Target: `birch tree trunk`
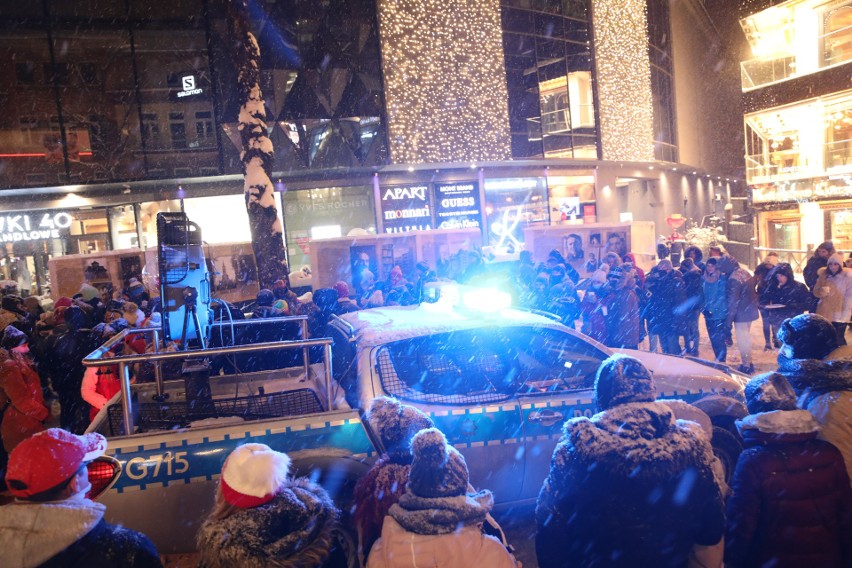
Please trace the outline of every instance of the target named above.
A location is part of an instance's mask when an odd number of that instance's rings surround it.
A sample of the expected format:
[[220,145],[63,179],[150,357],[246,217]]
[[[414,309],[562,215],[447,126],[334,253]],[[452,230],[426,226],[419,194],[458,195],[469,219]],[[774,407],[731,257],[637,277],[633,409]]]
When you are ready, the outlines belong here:
[[244,177],[244,191],[260,287],[271,289],[274,281],[288,274],[281,223],[276,210],[274,189],[271,179],[273,159],[273,145],[268,135],[264,101],[260,86],[260,52],[256,39],[250,30],[247,0],[230,0],[228,6],[234,33],[234,58],[241,106],[238,119],[242,145],[241,158]]

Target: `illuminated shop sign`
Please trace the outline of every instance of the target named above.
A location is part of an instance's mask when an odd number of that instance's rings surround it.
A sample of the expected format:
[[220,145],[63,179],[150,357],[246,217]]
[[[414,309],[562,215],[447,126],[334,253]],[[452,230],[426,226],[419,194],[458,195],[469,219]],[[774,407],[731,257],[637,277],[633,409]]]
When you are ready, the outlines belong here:
[[381,187],[381,196],[380,207],[385,233],[399,233],[414,230],[427,230],[432,229],[432,218],[427,184],[419,185]]
[[191,71],[189,72],[178,73],[169,76],[168,83],[171,88],[170,93],[173,102],[186,100],[195,98],[205,93],[205,89],[202,83],[204,80],[200,73]]
[[752,202],[756,204],[763,203],[773,203],[799,201],[810,201],[835,198],[847,198],[852,197],[852,176],[847,175],[828,178],[801,180],[771,184],[759,184],[752,187]]
[[436,222],[439,229],[475,228],[481,228],[481,211],[478,186],[477,182],[435,183],[435,200]]
[[11,213],[0,215],[0,242],[8,242],[31,241],[59,238],[65,235],[73,220],[67,212],[46,212],[29,214]]

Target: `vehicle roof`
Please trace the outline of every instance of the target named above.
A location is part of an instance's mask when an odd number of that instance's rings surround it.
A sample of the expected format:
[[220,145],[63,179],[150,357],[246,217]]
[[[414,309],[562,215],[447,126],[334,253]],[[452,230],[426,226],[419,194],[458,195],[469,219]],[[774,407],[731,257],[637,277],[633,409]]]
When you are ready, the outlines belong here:
[[565,329],[562,325],[546,317],[530,312],[514,309],[507,309],[489,313],[452,309],[431,304],[423,304],[418,306],[397,306],[368,309],[344,314],[341,318],[353,327],[356,340],[360,346],[376,346],[391,342],[442,333],[466,330],[484,327],[533,326],[540,327],[544,326]]

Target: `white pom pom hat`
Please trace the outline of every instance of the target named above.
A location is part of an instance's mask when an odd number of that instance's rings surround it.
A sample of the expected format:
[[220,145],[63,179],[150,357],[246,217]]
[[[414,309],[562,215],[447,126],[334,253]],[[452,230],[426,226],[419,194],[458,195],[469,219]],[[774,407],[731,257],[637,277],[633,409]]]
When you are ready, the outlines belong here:
[[284,453],[278,452],[263,444],[249,443],[238,447],[227,457],[222,471],[221,488],[224,499],[232,505],[242,508],[251,508],[260,506],[272,500],[286,482],[291,462],[290,458]]

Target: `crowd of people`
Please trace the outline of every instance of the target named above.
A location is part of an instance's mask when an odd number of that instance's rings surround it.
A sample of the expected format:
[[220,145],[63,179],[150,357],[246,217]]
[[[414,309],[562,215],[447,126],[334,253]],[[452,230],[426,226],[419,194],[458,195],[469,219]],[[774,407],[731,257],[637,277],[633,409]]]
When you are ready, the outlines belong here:
[[585,267],[592,275],[584,281],[557,250],[550,251],[547,260],[536,265],[529,253],[521,253],[515,286],[521,305],[559,315],[564,323],[611,347],[636,349],[647,339],[647,349],[674,355],[698,356],[700,316],[704,315],[705,329],[717,362],[727,362],[728,348],[736,344],[741,358],[740,371],[753,375],[751,324],[762,318],[766,352],[781,345],[776,333],[784,320],[806,312],[819,314],[833,322],[839,344],[846,344],[845,335],[852,313],[852,269],[845,266],[842,256],[835,252],[831,242],[825,242],[818,247],[804,270],[805,283],[797,282],[790,263],[780,262],[776,253],[769,253],[752,274],[721,246],[711,246],[707,260],[699,247],[687,246],[678,265],[673,264],[666,246],[658,246],[658,261],[646,274],[637,264],[632,252],[622,256],[613,251],[607,252],[600,263]]
[[[745,388],[748,415],[735,423],[746,445],[728,485],[711,447],[712,426],[708,418],[681,401],[659,400],[653,377],[638,359],[618,353],[603,361],[596,375],[595,396],[599,414],[567,420],[537,501],[535,544],[538,565],[544,568],[576,566],[709,566],[846,567],[852,565],[852,423],[852,362],[838,342],[833,324],[821,316],[805,314],[780,323],[779,370],[754,377]],[[290,456],[257,442],[238,446],[224,461],[210,511],[196,535],[200,566],[211,568],[279,566],[336,568],[347,566],[347,556],[355,553],[366,568],[415,566],[520,567],[499,525],[490,516],[494,496],[486,489],[471,487],[466,461],[426,414],[391,397],[378,397],[365,415],[381,442],[382,455],[357,482],[350,510],[357,543],[346,537],[342,513],[325,488],[312,480],[292,476]],[[89,487],[85,464],[105,452],[106,440],[96,433],[77,436],[60,429],[50,429],[23,440],[12,452],[5,480],[16,502],[0,508],[0,559],[9,566],[161,566],[155,548],[146,536],[104,522],[104,507],[84,497]]]

